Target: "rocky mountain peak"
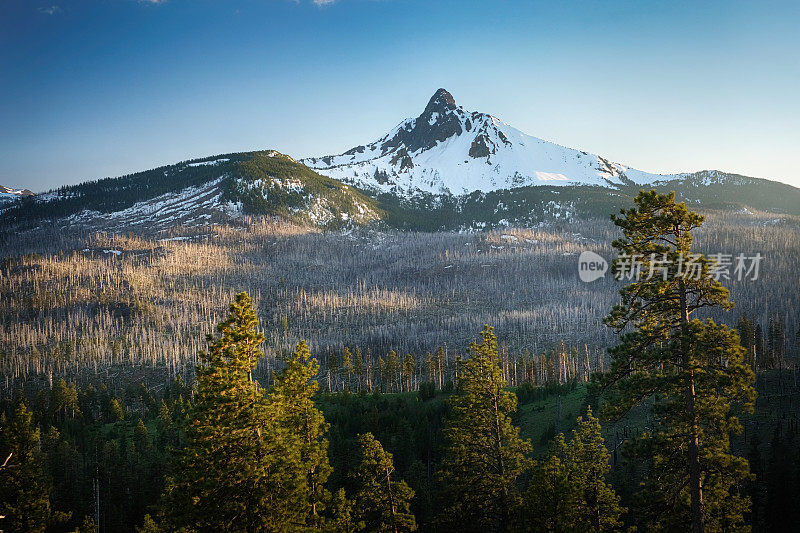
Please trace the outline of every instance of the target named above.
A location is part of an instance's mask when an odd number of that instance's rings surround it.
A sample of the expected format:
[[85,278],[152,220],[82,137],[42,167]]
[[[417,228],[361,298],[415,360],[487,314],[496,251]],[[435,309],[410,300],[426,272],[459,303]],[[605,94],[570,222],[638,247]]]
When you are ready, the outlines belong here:
[[579,184],[583,185],[616,186],[626,180],[639,184],[652,182],[666,177],[638,171],[609,161],[596,155],[564,147],[524,133],[486,113],[469,111],[458,105],[450,92],[441,88],[436,90],[419,116],[404,120],[384,136],[368,144],[358,146],[342,154],[306,159],[300,161],[324,175],[355,184],[368,190],[399,191],[403,194],[413,194],[417,191],[460,194],[476,191],[489,191],[534,185],[561,186]]
[[424,114],[435,112],[443,113],[456,108],[455,100],[451,93],[443,88],[439,88],[433,95],[429,101],[423,113]]
[[408,121],[397,132],[393,137],[385,138],[380,147],[383,153],[403,148],[410,152],[429,149],[455,135],[459,135],[463,131],[461,119],[458,115],[459,110],[451,93],[443,89],[438,89],[431,98],[424,110],[416,119]]

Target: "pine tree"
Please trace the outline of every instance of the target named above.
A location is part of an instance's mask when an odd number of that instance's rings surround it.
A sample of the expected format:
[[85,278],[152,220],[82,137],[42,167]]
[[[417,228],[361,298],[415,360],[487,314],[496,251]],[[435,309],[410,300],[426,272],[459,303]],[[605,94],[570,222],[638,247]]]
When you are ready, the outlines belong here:
[[338,357],[335,352],[331,352],[328,358],[328,371],[329,387],[332,392],[338,390],[338,386],[340,371],[340,362]]
[[406,354],[406,355],[403,361],[402,370],[404,381],[405,390],[409,392],[413,390],[413,378],[415,374],[416,368],[416,362],[415,357],[411,354]]
[[425,377],[425,381],[435,385],[436,370],[434,356],[430,352],[426,352],[425,357],[424,355],[423,365]]
[[615,530],[621,527],[620,515],[624,512],[619,498],[605,479],[610,470],[610,455],[603,442],[599,420],[592,415],[591,409],[587,409],[586,417],[579,417],[569,444],[565,440],[563,434],[557,435],[552,444],[549,456],[534,471],[525,496],[523,516],[524,530],[569,531],[597,532]]
[[142,419],[139,419],[136,426],[134,430],[134,442],[137,448],[140,452],[144,452],[150,449],[150,445],[151,445],[147,427]]
[[330,531],[337,533],[355,533],[364,529],[365,526],[363,522],[357,522],[354,517],[353,502],[347,498],[344,488],[340,488],[333,496],[331,501],[330,508],[332,518],[328,520],[327,524]]
[[80,412],[77,389],[75,383],[70,383],[66,390],[64,408],[65,414],[69,414],[70,418],[74,418],[81,413]]
[[61,379],[52,386],[51,390],[49,411],[52,420],[65,420],[68,390],[65,380]]
[[319,371],[319,365],[316,359],[312,358],[308,347],[304,341],[298,345],[282,371],[276,376],[274,384],[269,394],[269,400],[276,409],[279,417],[287,433],[295,435],[300,444],[300,460],[306,480],[305,488],[306,494],[305,524],[317,528],[321,527],[320,513],[324,510],[324,502],[330,498],[323,486],[331,472],[328,456],[328,441],[324,436],[329,427],[321,411],[315,407],[313,399],[319,388],[318,382],[314,379]]
[[769,358],[772,368],[783,368],[784,364],[786,339],[785,327],[782,319],[778,315],[769,319],[768,334],[768,346]]
[[159,406],[158,418],[162,429],[165,430],[171,426],[173,421],[171,412],[166,402],[162,399]]
[[606,531],[619,528],[621,524],[619,519],[624,510],[620,505],[620,499],[605,479],[610,471],[610,454],[604,444],[599,420],[592,415],[591,408],[588,408],[585,417],[579,417],[569,445],[567,458],[573,470],[573,478],[579,490],[578,507],[577,511],[580,517],[581,529],[585,531]]
[[755,355],[757,363],[756,371],[760,370],[764,370],[768,368],[768,364],[764,342],[763,329],[761,324],[757,322],[754,333],[755,337]]
[[446,422],[444,433],[447,443],[438,478],[443,482],[443,511],[439,519],[449,527],[469,531],[505,531],[510,528],[521,501],[516,479],[531,465],[528,455],[533,450],[530,442],[519,437],[519,428],[513,425],[510,415],[517,409],[517,399],[514,394],[503,389],[506,384],[502,377],[496,338],[491,327],[487,325],[481,333],[482,342],[470,344],[469,358],[460,363],[457,393],[450,398],[451,413]]
[[390,392],[400,392],[399,381],[401,367],[398,355],[394,350],[390,350],[386,357],[385,368],[385,382],[387,386],[387,390]]
[[125,416],[124,410],[120,402],[117,398],[111,398],[108,405],[109,417],[110,421],[115,422],[124,420]]
[[354,511],[357,521],[362,524],[363,529],[371,533],[389,532],[394,533],[415,531],[417,527],[414,515],[410,512],[410,504],[415,492],[403,481],[393,481],[394,468],[392,454],[385,451],[370,432],[358,436],[361,459],[354,475],[354,482],[358,488],[355,500]]
[[362,389],[362,384],[365,380],[365,367],[363,357],[361,350],[357,347],[355,350],[353,357],[354,357],[353,370],[356,376],[357,384],[357,390],[360,392]]
[[745,360],[755,372],[757,370],[756,349],[756,331],[753,322],[745,315],[738,319],[736,328],[746,353]]
[[0,421],[0,517],[0,530],[9,531],[43,532],[53,517],[50,507],[50,499],[51,483],[44,473],[45,455],[39,447],[39,429],[33,425],[32,414],[23,403],[20,403],[10,419],[6,419],[4,412]]
[[342,359],[342,368],[344,372],[346,380],[345,381],[345,390],[350,390],[352,385],[351,381],[354,369],[353,360],[353,356],[349,348],[345,347],[343,352]]
[[387,367],[386,363],[382,357],[378,355],[377,361],[378,377],[380,381],[380,392],[388,392],[388,388],[387,384],[388,380]]
[[185,431],[186,445],[177,455],[172,474],[167,480],[160,516],[162,524],[169,529],[231,531],[281,531],[295,529],[304,522],[307,514],[306,483],[300,456],[300,442],[286,430],[273,405],[267,401],[263,390],[252,378],[252,371],[263,354],[259,348],[264,338],[258,330],[258,321],[247,293],[239,293],[231,306],[229,317],[217,326],[219,336],[208,335],[209,351],[200,354],[201,362],[197,369],[197,392]]
[[702,225],[703,217],[688,210],[684,204],[675,202],[675,195],[641,191],[635,199],[636,207],[611,218],[623,231],[623,237],[612,243],[621,255],[613,264],[618,271],[626,262],[640,261],[642,276],[620,290],[622,301],[605,320],[608,325],[623,333],[621,343],[611,350],[612,368],[601,380],[610,396],[605,413],[618,417],[643,400],[651,398],[654,427],[643,435],[636,449],[651,461],[647,489],[652,509],[658,509],[662,516],[653,516],[649,527],[688,529],[696,532],[723,527],[733,528],[741,526],[748,501],[734,494],[732,487],[748,477],[747,461],[730,454],[730,434],[741,432],[741,424],[731,411],[736,404],[751,411],[755,396],[753,371],[743,362],[744,351],[736,333],[711,321],[689,320],[693,312],[710,307],[729,309],[728,292],[711,274],[715,264],[700,254],[692,254],[692,231]]
[[562,434],[557,434],[551,445],[552,451],[543,461],[534,468],[525,494],[521,516],[521,531],[566,532],[579,531],[578,492],[570,477],[570,468],[561,458],[566,455],[567,445]]
[[440,345],[437,349],[435,356],[435,361],[438,378],[437,386],[440,390],[444,388],[444,383],[443,376],[446,369],[446,354],[443,348]]

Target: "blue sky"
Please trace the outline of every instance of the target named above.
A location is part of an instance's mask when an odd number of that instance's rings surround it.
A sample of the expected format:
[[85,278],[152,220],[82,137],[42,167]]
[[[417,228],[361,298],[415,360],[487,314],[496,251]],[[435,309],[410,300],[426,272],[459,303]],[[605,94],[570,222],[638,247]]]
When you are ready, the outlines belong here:
[[800,184],[800,37],[800,5],[796,2],[572,1],[467,1],[337,0],[320,5],[310,0],[2,0],[0,22],[0,184],[39,191],[59,185],[138,171],[182,160],[225,152],[273,148],[297,157],[337,153],[380,136],[406,117],[418,115],[436,88],[445,86],[466,109],[489,112],[527,133],[649,171],[670,172],[713,168]]

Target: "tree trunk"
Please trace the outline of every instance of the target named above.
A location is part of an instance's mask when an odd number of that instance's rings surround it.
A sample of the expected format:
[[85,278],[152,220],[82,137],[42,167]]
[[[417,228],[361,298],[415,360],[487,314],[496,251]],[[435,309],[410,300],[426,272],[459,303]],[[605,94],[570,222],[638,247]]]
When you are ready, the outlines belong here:
[[686,409],[691,425],[691,431],[688,444],[687,456],[690,484],[692,533],[704,533],[704,517],[701,470],[699,452],[699,446],[698,431],[695,408],[696,400],[693,370],[691,366],[690,350],[687,345],[688,325],[688,310],[684,280],[679,281],[682,338],[681,342],[682,358],[684,369],[688,376],[685,393]]
[[391,523],[392,529],[394,533],[398,533],[398,530],[396,522],[396,510],[393,495],[391,483],[391,473],[388,467],[386,473],[387,491],[389,500],[390,508]]
[[[498,478],[505,481],[503,454],[501,433],[498,398],[499,391],[495,391],[494,402],[493,406],[495,415],[495,442],[497,457]],[[500,503],[500,521],[498,531],[505,531],[508,515],[508,510],[507,506],[508,500],[508,487],[501,481],[502,500]]]

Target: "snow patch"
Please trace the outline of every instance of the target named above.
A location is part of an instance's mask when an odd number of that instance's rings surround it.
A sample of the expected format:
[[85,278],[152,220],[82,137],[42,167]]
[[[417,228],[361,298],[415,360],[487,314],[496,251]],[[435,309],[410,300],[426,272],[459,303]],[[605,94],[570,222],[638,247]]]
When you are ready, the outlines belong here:
[[186,166],[193,167],[204,166],[215,165],[226,162],[230,161],[230,159],[228,158],[221,158],[211,161],[198,162],[194,163],[190,163]]

